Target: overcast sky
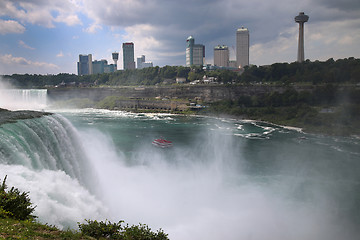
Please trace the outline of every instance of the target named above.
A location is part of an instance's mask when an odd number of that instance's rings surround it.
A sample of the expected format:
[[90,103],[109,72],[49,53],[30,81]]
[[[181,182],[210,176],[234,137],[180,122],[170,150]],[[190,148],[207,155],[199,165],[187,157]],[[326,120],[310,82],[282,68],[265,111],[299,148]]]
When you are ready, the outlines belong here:
[[135,56],[146,55],[146,61],[152,61],[156,66],[173,65],[185,65],[185,54],[186,38],[191,35],[195,38],[195,43],[204,44],[206,48],[206,63],[213,64],[213,48],[219,44],[229,46],[231,59],[235,58],[236,29],[244,26],[250,30],[250,64],[263,65],[278,62],[292,62],[296,60],[298,31],[298,24],[294,22],[294,17],[300,12],[304,12],[310,17],[305,26],[305,58],[312,61],[353,57],[360,58],[360,0],[354,0],[234,0],[76,0],[0,0],[0,74],[26,73],[37,74],[77,73],[78,54],[93,54],[93,60],[107,59],[112,64],[111,53],[115,51],[120,52],[118,68],[122,70],[122,42],[132,41],[135,45]]

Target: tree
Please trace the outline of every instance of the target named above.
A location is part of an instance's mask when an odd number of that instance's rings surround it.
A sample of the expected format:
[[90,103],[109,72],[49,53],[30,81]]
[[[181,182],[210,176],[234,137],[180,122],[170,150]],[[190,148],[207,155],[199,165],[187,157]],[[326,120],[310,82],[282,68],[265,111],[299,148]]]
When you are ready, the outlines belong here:
[[33,207],[27,192],[20,192],[17,188],[11,187],[10,191],[6,191],[7,187],[6,184],[6,180],[7,176],[6,175],[1,186],[0,184],[0,216],[5,213],[8,216],[20,220],[31,220],[35,218],[35,216],[31,215],[35,209],[35,207]]

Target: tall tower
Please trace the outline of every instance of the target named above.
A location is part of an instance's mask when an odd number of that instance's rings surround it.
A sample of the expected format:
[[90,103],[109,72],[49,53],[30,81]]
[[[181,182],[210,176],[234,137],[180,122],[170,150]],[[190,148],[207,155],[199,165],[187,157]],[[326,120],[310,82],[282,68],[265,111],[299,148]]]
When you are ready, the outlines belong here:
[[299,31],[298,48],[297,61],[299,62],[303,62],[305,57],[304,54],[304,23],[308,21],[309,17],[309,16],[304,14],[304,12],[300,12],[298,16],[295,17],[295,22],[299,23]]
[[113,53],[112,54],[112,58],[114,62],[115,66],[115,71],[117,68],[117,63],[119,55],[119,53],[115,52]]
[[186,66],[190,67],[191,66],[193,65],[193,51],[195,40],[192,36],[189,36],[186,41]]
[[122,48],[123,46],[123,68],[126,69],[135,69],[134,52],[134,43],[130,42],[126,43],[123,43]]
[[242,27],[242,28],[237,29],[236,36],[236,57],[237,67],[243,67],[249,65],[249,32],[247,28]]

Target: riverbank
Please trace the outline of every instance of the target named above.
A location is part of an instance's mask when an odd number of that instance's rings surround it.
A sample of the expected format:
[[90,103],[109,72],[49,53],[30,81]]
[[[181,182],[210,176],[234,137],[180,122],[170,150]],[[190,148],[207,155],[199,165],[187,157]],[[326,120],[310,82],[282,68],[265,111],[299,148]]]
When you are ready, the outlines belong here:
[[307,85],[277,86],[260,85],[252,86],[192,86],[188,85],[178,86],[167,86],[163,87],[157,86],[143,87],[95,88],[76,88],[48,90],[48,99],[58,107],[95,108],[136,112],[159,112],[189,114],[198,114],[220,116],[226,115],[241,118],[269,122],[280,125],[292,126],[301,128],[306,132],[321,134],[345,136],[360,135],[360,124],[358,120],[360,116],[360,88],[356,85],[335,85],[327,84],[311,86]]
[[356,114],[351,114],[352,111],[347,107],[343,106],[329,108],[315,107],[304,105],[298,105],[300,106],[286,107],[273,107],[251,108],[243,108],[237,109],[233,108],[227,110],[219,111],[215,108],[207,109],[199,113],[220,117],[227,117],[241,119],[247,119],[266,122],[277,125],[299,128],[304,132],[309,133],[337,136],[360,136],[360,122],[359,122]]

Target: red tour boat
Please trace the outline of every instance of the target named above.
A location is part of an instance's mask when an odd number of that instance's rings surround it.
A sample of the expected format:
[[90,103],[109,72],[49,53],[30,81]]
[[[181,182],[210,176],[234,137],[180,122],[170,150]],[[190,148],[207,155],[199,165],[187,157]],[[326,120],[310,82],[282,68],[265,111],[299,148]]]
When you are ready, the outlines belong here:
[[155,146],[163,148],[167,148],[172,146],[173,145],[172,142],[161,138],[157,139],[156,139],[151,143]]

